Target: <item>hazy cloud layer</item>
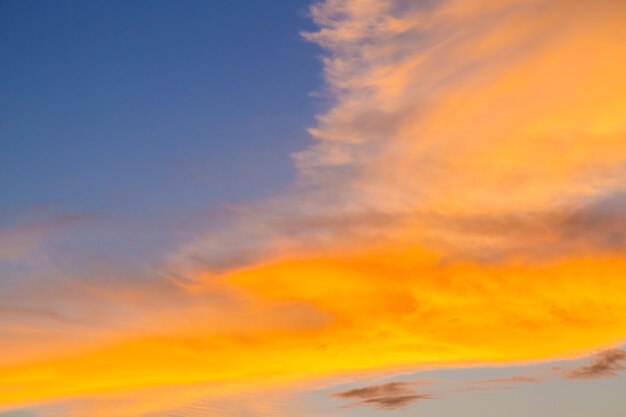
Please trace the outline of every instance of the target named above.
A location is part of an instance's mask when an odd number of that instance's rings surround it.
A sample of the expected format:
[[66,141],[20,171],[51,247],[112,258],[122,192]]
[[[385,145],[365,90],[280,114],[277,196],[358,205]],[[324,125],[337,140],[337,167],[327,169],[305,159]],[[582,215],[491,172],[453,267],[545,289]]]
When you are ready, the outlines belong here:
[[27,264],[43,256],[44,256],[41,246],[44,239],[54,232],[62,231],[73,225],[90,217],[84,214],[72,213],[59,214],[35,213],[40,215],[34,217],[32,212],[30,216],[15,216],[15,218],[0,219],[0,267],[5,266],[13,266],[23,264]]

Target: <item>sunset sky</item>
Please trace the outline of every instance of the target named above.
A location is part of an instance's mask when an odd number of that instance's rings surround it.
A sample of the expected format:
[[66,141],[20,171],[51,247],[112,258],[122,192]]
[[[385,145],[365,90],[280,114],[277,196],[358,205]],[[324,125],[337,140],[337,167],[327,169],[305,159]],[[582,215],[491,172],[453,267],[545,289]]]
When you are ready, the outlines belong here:
[[261,0],[236,1],[168,0],[0,0],[0,417],[529,417],[625,417],[626,394],[626,2],[622,0]]

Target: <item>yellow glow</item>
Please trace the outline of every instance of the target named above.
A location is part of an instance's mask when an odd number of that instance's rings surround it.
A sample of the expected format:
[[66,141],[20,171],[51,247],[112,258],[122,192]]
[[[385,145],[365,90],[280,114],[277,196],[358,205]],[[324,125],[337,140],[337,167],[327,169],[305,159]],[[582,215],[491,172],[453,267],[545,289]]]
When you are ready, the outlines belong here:
[[[244,292],[254,296],[251,301],[263,321],[256,326],[215,333],[198,325],[180,331],[175,328],[160,329],[161,335],[126,341],[66,358],[59,358],[2,369],[0,384],[6,387],[0,394],[0,404],[11,405],[46,399],[172,384],[214,382],[216,393],[225,386],[247,386],[257,380],[278,381],[366,369],[382,369],[401,366],[451,365],[462,363],[494,363],[535,360],[579,354],[595,347],[617,343],[626,333],[626,260],[611,257],[574,259],[531,265],[513,262],[494,265],[480,265],[462,262],[444,263],[420,250],[379,249],[372,252],[279,260],[223,277]],[[300,322],[291,323],[264,311],[282,308],[286,304],[299,305],[307,311]],[[227,322],[231,319],[226,314],[219,319]]]

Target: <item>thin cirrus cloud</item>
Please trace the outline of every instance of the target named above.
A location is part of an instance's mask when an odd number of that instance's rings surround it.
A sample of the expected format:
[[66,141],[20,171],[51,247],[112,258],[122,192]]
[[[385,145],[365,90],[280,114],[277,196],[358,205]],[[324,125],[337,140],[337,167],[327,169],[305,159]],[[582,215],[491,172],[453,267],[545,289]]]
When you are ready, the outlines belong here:
[[545,381],[541,378],[530,377],[524,376],[515,376],[513,377],[502,378],[483,380],[475,381],[472,383],[479,384],[493,384],[514,383],[537,383]]
[[461,391],[475,391],[497,389],[514,389],[519,384],[535,384],[547,381],[543,378],[523,376],[515,376],[509,377],[471,381],[468,382],[466,387],[462,388]]
[[[444,371],[440,378],[428,380],[427,384],[430,394],[417,393],[416,386],[426,385],[422,380],[408,380],[394,381],[377,384],[361,386],[332,393],[332,397],[353,401],[344,407],[365,406],[371,406],[382,409],[394,409],[405,408],[420,400],[431,399],[438,399],[443,400],[462,393],[469,393],[502,390],[512,390],[520,388],[524,385],[531,385],[549,383],[567,384],[574,380],[585,380],[617,377],[622,371],[626,370],[626,351],[622,349],[608,349],[576,361],[578,365],[557,366],[552,368],[558,374],[546,374],[545,365],[537,365],[533,367],[525,367],[526,371],[533,374],[506,376],[487,379],[467,380],[460,383],[456,380],[447,379]],[[544,376],[528,376],[537,373]]]
[[424,400],[440,399],[444,400],[452,395],[477,391],[486,391],[504,389],[514,389],[521,384],[534,384],[546,382],[544,378],[525,376],[512,376],[499,378],[467,381],[459,388],[450,390],[451,381],[445,379],[431,380],[427,383],[430,393],[419,392],[415,387],[426,385],[422,380],[396,381],[358,387],[332,393],[333,397],[345,400],[352,401],[343,407],[370,406],[381,409],[398,409],[407,407],[419,401]]
[[31,262],[35,258],[42,255],[43,250],[41,246],[46,237],[54,232],[65,229],[89,218],[87,215],[75,213],[66,213],[49,216],[43,219],[21,219],[13,220],[14,223],[3,221],[9,224],[0,224],[0,268],[4,265],[13,265],[27,263]]
[[[76,282],[41,292],[34,284],[27,292],[45,302],[46,310],[62,312],[71,305],[71,317],[89,317],[89,329],[69,323],[41,326],[33,310],[0,329],[11,337],[10,346],[0,346],[3,358],[0,385],[13,388],[0,391],[0,407],[123,391],[134,392],[157,386],[210,383],[205,395],[223,396],[263,384],[290,384],[300,380],[364,370],[505,363],[571,357],[622,341],[626,333],[626,260],[622,255],[621,213],[626,155],[626,58],[622,52],[626,36],[626,3],[618,0],[599,0],[591,10],[585,0],[477,1],[329,0],[312,5],[311,14],[319,29],[303,36],[325,49],[324,70],[329,105],[311,132],[315,143],[293,156],[301,175],[293,193],[233,210],[230,223],[213,227],[205,236],[168,255],[161,280],[134,282],[130,280]],[[106,417],[140,415],[168,407],[149,394],[124,412],[106,409]],[[386,409],[424,399],[419,392],[356,399]],[[7,293],[3,296],[16,314],[19,298]]]

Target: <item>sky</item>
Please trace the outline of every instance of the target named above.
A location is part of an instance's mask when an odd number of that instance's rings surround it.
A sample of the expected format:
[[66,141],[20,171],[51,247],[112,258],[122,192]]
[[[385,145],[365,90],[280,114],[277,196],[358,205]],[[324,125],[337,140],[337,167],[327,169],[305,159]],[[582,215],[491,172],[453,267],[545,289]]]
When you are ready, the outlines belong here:
[[622,417],[626,406],[626,153],[626,4],[621,0],[484,0],[277,0],[269,2],[0,0],[0,303],[0,417],[268,417],[481,416]]

